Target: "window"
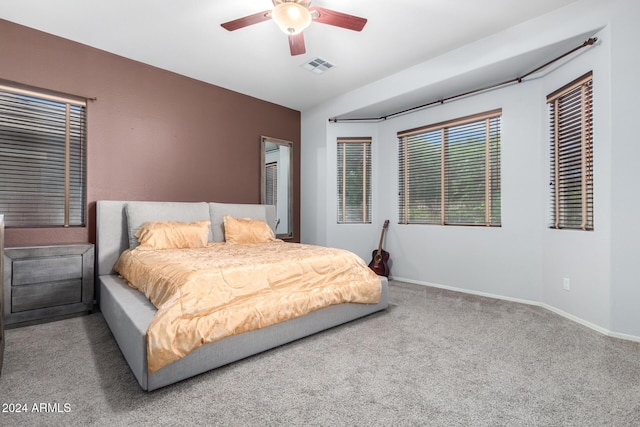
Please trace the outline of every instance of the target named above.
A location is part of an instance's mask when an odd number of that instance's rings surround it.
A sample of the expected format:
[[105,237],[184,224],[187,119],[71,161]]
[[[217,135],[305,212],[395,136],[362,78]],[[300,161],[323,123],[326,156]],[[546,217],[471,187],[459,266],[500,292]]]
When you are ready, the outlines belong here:
[[64,226],[80,226],[85,224],[86,127],[85,102],[0,85],[0,210],[5,216],[6,226],[11,227]]
[[371,223],[371,138],[337,138],[337,166],[338,223],[342,224],[349,223]]
[[547,96],[550,121],[550,153],[551,221],[550,228],[567,229],[593,230],[593,145],[592,76],[591,72]]
[[277,205],[277,188],[278,184],[277,180],[278,168],[278,162],[272,162],[265,165],[266,171],[266,197],[265,204],[270,205]]
[[500,127],[501,109],[488,112],[398,133],[399,147],[399,223],[407,224],[476,225],[501,226],[500,163]]

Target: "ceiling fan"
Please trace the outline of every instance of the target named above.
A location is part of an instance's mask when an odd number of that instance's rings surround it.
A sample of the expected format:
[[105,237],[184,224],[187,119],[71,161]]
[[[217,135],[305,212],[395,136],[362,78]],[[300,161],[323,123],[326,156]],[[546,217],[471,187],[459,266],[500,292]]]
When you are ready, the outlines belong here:
[[284,33],[288,35],[290,50],[292,56],[306,53],[304,38],[302,31],[309,26],[312,21],[356,31],[361,31],[367,22],[367,19],[319,7],[311,6],[311,0],[272,0],[274,8],[221,24],[222,28],[232,31],[271,19],[277,24]]

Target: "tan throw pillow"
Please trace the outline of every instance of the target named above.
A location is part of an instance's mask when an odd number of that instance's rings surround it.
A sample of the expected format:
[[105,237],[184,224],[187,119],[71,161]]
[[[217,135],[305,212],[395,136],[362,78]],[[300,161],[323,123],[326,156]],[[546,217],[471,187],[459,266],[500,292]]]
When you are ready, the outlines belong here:
[[258,243],[264,243],[276,241],[274,234],[272,230],[265,221],[246,218],[242,219],[238,219],[228,215],[223,218],[224,224],[225,242],[235,244]]
[[173,249],[198,248],[207,246],[209,233],[210,221],[203,221],[193,222],[165,221],[153,222],[146,222],[142,226],[135,234],[141,247],[145,249]]

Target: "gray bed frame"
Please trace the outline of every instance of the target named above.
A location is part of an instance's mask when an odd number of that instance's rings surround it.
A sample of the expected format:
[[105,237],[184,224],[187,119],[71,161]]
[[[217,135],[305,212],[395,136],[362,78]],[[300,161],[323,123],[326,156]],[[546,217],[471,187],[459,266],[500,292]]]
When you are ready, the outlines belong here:
[[[291,320],[264,328],[228,337],[200,347],[183,358],[152,374],[148,372],[147,361],[146,330],[157,310],[143,294],[127,285],[113,270],[114,265],[121,253],[129,247],[129,229],[126,204],[143,204],[154,216],[151,220],[179,220],[170,214],[162,218],[166,205],[180,205],[180,208],[189,207],[189,203],[106,201],[97,201],[96,269],[97,297],[99,307],[137,381],[144,390],[151,391],[230,363],[384,309],[388,306],[388,283],[386,277],[381,277],[382,295],[379,304],[361,304],[349,303],[330,306]],[[239,217],[255,217],[255,213],[264,210],[259,217],[266,217],[269,224],[276,225],[274,206],[210,203],[211,209],[212,233],[211,240],[220,242],[220,235],[215,230],[220,228],[220,217],[226,213]]]

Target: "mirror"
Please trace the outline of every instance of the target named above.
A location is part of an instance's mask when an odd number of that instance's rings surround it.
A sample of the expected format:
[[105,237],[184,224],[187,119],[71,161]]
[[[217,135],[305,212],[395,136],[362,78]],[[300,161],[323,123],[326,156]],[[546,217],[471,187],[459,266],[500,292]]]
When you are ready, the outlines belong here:
[[293,142],[262,136],[261,141],[261,204],[276,205],[276,216],[277,220],[276,237],[280,239],[293,239],[293,174],[292,170],[293,164]]

